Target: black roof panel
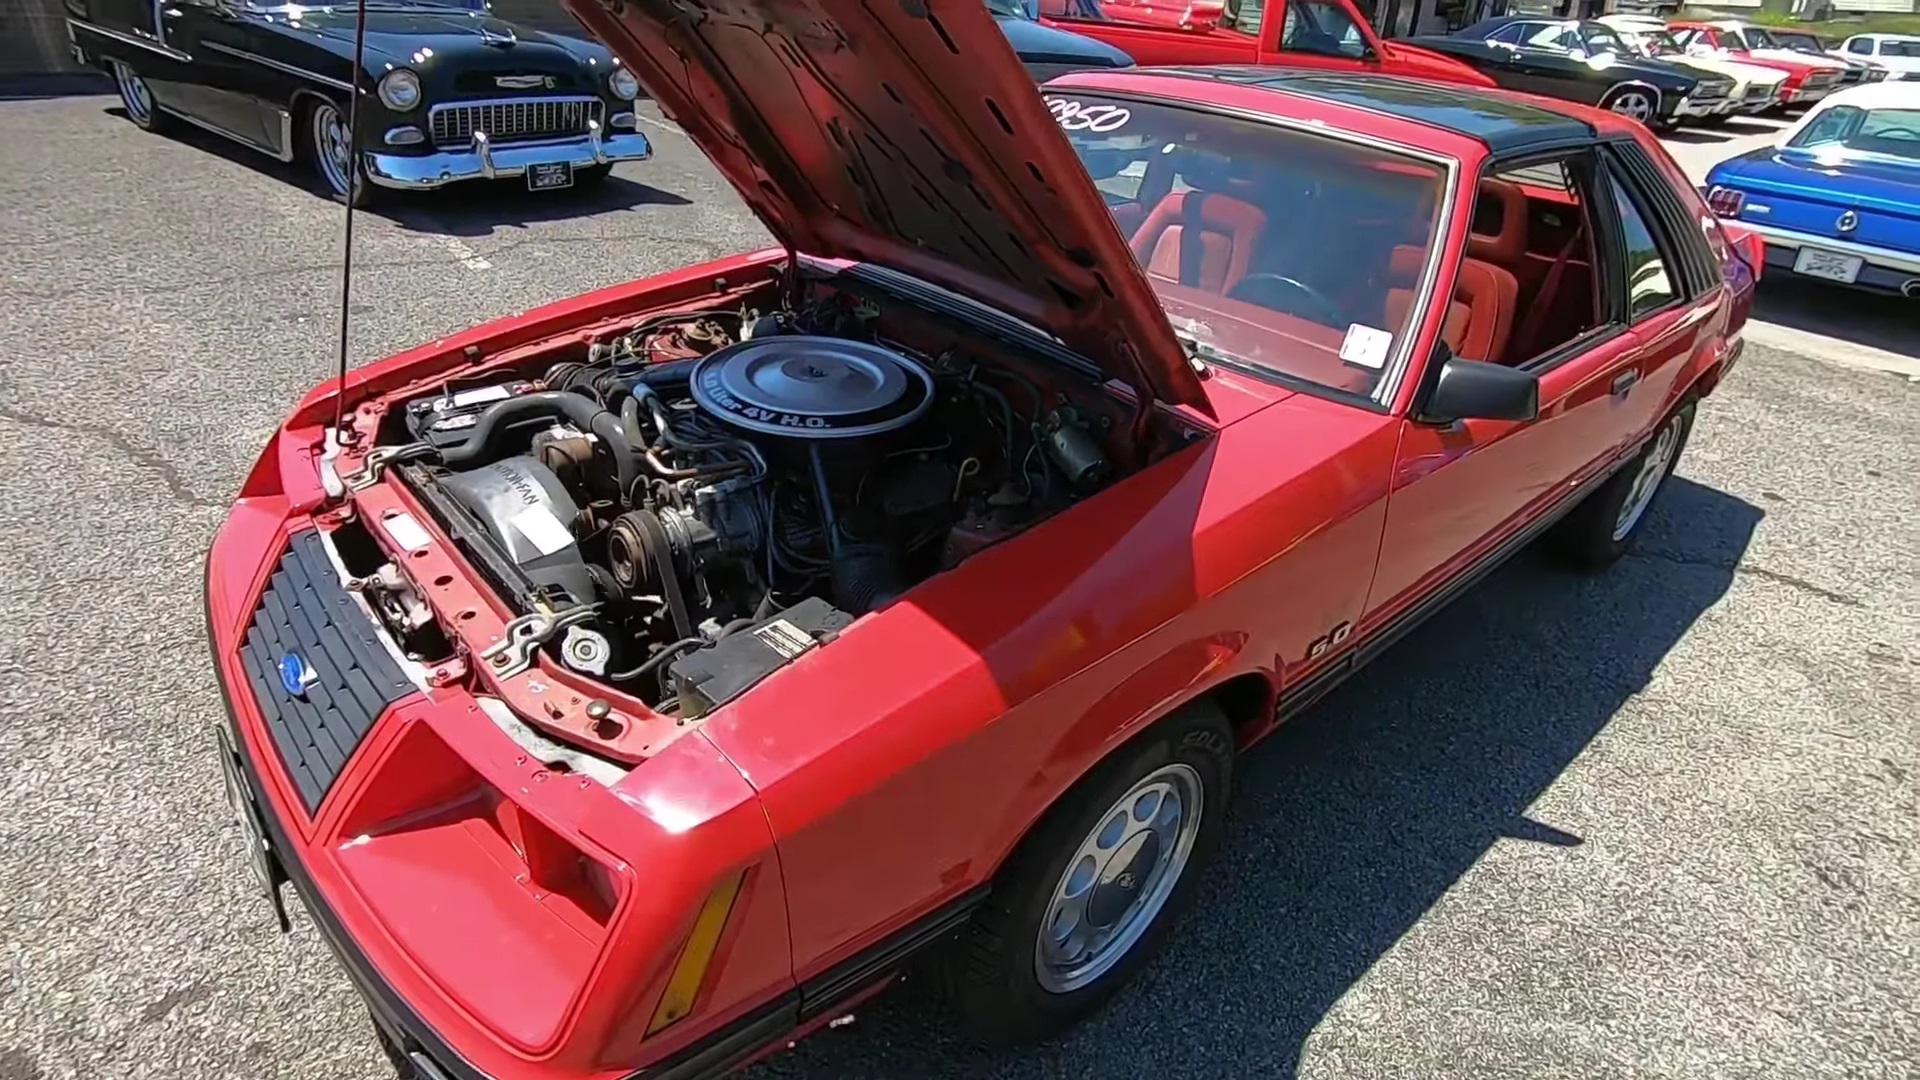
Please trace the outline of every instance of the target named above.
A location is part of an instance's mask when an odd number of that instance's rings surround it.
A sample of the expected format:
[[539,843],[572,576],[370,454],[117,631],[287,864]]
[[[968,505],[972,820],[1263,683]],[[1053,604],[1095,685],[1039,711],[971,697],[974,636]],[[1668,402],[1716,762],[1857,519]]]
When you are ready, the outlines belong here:
[[1378,112],[1448,130],[1478,140],[1498,154],[1597,139],[1597,131],[1586,121],[1503,95],[1488,94],[1477,89],[1390,76],[1311,73],[1256,66],[1211,66],[1207,67],[1157,67],[1136,69],[1139,74],[1171,74],[1261,87]]

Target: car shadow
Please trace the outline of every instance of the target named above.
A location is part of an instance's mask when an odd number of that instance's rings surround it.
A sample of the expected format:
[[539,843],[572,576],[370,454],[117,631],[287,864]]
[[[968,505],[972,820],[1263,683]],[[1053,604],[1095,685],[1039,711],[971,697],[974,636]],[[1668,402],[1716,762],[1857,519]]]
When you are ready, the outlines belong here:
[[[543,193],[529,192],[521,180],[461,182],[435,191],[385,191],[367,211],[411,231],[465,237],[486,236],[499,229],[637,208],[644,205],[685,206],[690,201],[682,196],[623,178],[617,170],[599,184]],[[225,137],[179,121],[159,136],[219,157],[310,193],[317,199],[330,201],[307,166],[300,162],[283,162]],[[117,99],[105,112],[124,122],[132,124]]]
[[687,206],[691,201],[682,196],[622,177],[617,170],[598,184],[550,192],[530,192],[522,180],[468,181],[433,191],[392,193],[374,205],[372,211],[411,231],[462,237],[485,237],[501,229],[520,228],[531,224],[636,209],[643,206]]
[[1662,494],[1636,552],[1604,576],[1569,575],[1538,551],[1524,554],[1409,636],[1384,659],[1243,758],[1229,837],[1192,913],[1162,955],[1101,1014],[1050,1044],[1011,1052],[978,1046],[958,1032],[938,999],[915,980],[870,1002],[844,1027],[822,1031],[745,1074],[753,1079],[930,1076],[1016,1078],[1120,1072],[1162,1076],[1293,1076],[1305,1041],[1333,1007],[1497,841],[1575,848],[1586,840],[1528,815],[1529,808],[1636,693],[1696,620],[1727,592],[1764,511],[1731,495],[1676,477]]
[[1920,318],[1920,299],[1883,295],[1832,285],[1772,268],[1762,274],[1752,318],[1920,360],[1920,335],[1913,330]]

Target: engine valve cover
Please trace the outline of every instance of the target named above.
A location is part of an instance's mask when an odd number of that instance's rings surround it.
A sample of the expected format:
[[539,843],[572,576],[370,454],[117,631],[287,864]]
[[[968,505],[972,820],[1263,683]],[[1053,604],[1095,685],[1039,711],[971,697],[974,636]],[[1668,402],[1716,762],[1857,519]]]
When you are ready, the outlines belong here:
[[834,337],[774,334],[714,351],[697,365],[691,381],[692,397],[702,409],[738,428],[762,434],[805,439],[844,439],[878,434],[907,426],[926,412],[933,402],[933,377],[923,366],[906,356],[880,346]]

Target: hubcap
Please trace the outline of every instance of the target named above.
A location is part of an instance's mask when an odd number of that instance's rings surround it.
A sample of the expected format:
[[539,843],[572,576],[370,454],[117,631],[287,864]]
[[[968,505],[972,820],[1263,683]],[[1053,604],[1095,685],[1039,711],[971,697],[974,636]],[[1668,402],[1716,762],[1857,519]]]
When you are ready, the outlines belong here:
[[1136,944],[1163,908],[1187,865],[1204,810],[1204,792],[1198,772],[1184,764],[1169,764],[1143,778],[1105,812],[1092,832],[1083,839],[1055,888],[1035,944],[1035,972],[1041,987],[1053,993],[1066,993],[1085,987],[1110,969]]
[[1653,114],[1652,102],[1645,94],[1637,92],[1628,92],[1618,96],[1611,107],[1612,112],[1644,122]]
[[352,162],[351,138],[346,124],[336,108],[323,104],[315,107],[312,120],[313,142],[316,162],[323,178],[336,194],[345,196],[351,192]]
[[1619,542],[1635,528],[1649,506],[1661,484],[1673,459],[1677,447],[1681,420],[1677,416],[1666,423],[1643,458],[1616,520],[1613,539]]
[[150,90],[141,77],[131,71],[125,64],[116,62],[113,66],[117,88],[123,100],[123,105],[132,119],[142,124],[151,120],[153,105]]

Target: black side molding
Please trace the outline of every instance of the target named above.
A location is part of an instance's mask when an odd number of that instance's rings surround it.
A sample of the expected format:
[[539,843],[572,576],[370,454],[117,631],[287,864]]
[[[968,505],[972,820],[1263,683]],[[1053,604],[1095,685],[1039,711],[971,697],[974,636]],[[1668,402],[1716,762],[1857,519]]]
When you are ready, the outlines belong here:
[[1280,695],[1278,715],[1283,720],[1304,711],[1447,605],[1546,532],[1639,452],[1642,444],[1635,444],[1631,450],[1605,467],[1555,504],[1548,512],[1492,549],[1469,569],[1412,606],[1382,630]]

